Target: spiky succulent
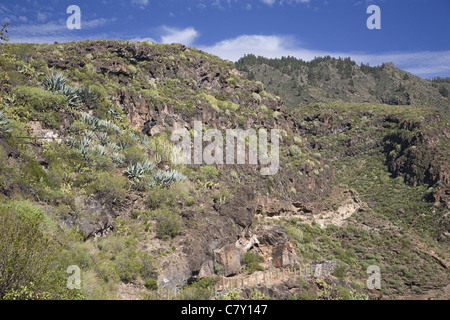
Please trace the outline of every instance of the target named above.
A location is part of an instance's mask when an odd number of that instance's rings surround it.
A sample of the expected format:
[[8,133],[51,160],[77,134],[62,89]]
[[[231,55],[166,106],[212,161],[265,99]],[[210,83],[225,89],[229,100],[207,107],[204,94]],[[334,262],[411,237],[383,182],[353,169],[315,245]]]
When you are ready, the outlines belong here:
[[48,90],[54,92],[63,92],[65,89],[67,82],[66,84],[67,81],[63,74],[59,72],[56,72],[46,76],[44,83],[44,87]]
[[97,136],[100,141],[102,145],[107,145],[109,141],[108,136],[106,133],[102,132],[101,132],[97,134]]
[[10,121],[3,112],[0,112],[0,134],[3,135],[9,134],[11,131],[9,127],[10,123]]
[[124,172],[125,176],[127,176],[130,180],[134,181],[138,181],[143,178],[145,172],[140,163],[136,163],[129,166],[128,166]]
[[48,90],[54,92],[58,92],[62,93],[67,97],[68,103],[70,107],[78,109],[82,107],[82,102],[79,95],[79,89],[71,86],[67,84],[67,80],[62,73],[56,72],[49,75],[47,75],[44,81],[44,87]]
[[186,176],[181,173],[177,170],[173,170],[165,171],[159,170],[153,177],[152,181],[150,182],[150,186],[153,187],[157,185],[169,186],[174,183],[180,182],[184,182],[188,180]]
[[108,113],[114,121],[115,120],[122,120],[124,117],[125,116],[118,111],[114,109],[110,109],[108,112]]
[[108,151],[107,151],[106,147],[105,147],[101,145],[96,145],[92,147],[91,146],[90,151],[95,152],[97,152],[99,155],[104,156],[108,155]]
[[122,165],[125,161],[125,156],[123,154],[116,152],[114,152],[111,156],[112,161],[116,164],[118,165]]

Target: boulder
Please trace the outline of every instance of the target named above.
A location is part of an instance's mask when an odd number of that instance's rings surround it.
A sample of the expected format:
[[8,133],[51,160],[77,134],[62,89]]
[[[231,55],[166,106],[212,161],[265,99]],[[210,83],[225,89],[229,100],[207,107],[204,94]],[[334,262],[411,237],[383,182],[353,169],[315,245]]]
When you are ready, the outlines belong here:
[[240,250],[238,250],[234,244],[230,244],[220,249],[214,251],[215,260],[216,264],[219,264],[223,266],[223,270],[222,271],[223,275],[227,277],[239,274],[241,269],[241,255]]

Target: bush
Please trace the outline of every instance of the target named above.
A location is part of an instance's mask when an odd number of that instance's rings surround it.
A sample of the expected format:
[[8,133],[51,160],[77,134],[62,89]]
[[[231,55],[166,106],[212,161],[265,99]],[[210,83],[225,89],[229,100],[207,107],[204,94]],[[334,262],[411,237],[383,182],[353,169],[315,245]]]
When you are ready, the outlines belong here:
[[158,285],[156,280],[154,279],[148,279],[146,280],[145,281],[145,287],[149,290],[154,291],[158,290]]
[[165,212],[159,216],[157,221],[156,228],[156,233],[157,237],[162,239],[167,238],[173,238],[179,234],[181,230],[182,225],[180,216],[175,213],[171,213]]
[[177,204],[176,194],[170,189],[166,189],[161,187],[155,187],[149,195],[145,201],[146,205],[148,206],[150,210],[155,210],[161,208],[174,208]]
[[89,194],[94,194],[108,203],[113,203],[122,200],[126,193],[127,178],[120,176],[113,176],[106,172],[98,172],[94,180],[85,188]]
[[215,167],[211,166],[204,166],[200,168],[200,169],[202,176],[202,178],[206,180],[219,178],[218,177],[219,175],[219,171]]
[[56,248],[55,245],[47,235],[43,233],[42,228],[45,218],[42,210],[38,210],[25,202],[23,207],[17,204],[9,205],[2,204],[0,207],[0,299],[4,297],[6,293],[28,286],[33,293],[41,291],[46,289],[46,285],[51,281],[50,272],[50,268],[56,257],[55,253]]
[[125,282],[129,282],[133,281],[137,279],[141,271],[143,266],[141,261],[138,256],[138,255],[134,249],[128,249],[119,254],[116,259],[115,263],[115,267],[121,281]]
[[155,258],[151,256],[147,253],[144,253],[140,254],[140,259],[142,263],[142,268],[140,272],[141,277],[144,279],[153,279],[157,278],[157,262]]
[[248,252],[244,255],[243,262],[246,266],[245,267],[244,272],[247,272],[251,274],[256,271],[261,271],[265,269],[258,263],[265,261],[263,260],[265,259],[261,256],[251,252]]
[[54,93],[47,91],[45,91],[37,87],[19,86],[15,88],[15,92],[17,99],[17,104],[23,107],[30,112],[36,111],[41,112],[50,110],[57,111],[63,108],[67,105],[67,100],[63,93]]

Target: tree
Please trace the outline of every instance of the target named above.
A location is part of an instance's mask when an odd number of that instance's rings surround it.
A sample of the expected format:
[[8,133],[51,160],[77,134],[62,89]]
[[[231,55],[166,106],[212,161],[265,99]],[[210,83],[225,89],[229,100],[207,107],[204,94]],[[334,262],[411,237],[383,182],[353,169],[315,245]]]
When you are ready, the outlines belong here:
[[446,87],[442,86],[441,87],[439,90],[440,94],[445,97],[449,97],[450,93],[448,89]]
[[7,28],[9,27],[9,23],[5,23],[7,24],[3,24],[1,29],[0,32],[0,41],[7,42],[9,41],[9,37],[6,35],[8,32]]

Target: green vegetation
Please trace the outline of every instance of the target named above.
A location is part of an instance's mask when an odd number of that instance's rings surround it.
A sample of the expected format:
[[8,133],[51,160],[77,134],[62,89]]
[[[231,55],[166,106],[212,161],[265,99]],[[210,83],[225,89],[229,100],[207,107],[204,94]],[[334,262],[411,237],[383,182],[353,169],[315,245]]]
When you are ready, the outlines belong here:
[[[319,58],[306,62],[292,58],[268,59],[248,55],[236,64],[244,74],[263,82],[249,81],[235,72],[233,64],[194,49],[176,45],[106,41],[50,45],[1,44],[0,64],[4,81],[0,113],[0,299],[118,299],[122,283],[129,283],[135,297],[157,299],[166,286],[160,282],[181,260],[197,273],[221,274],[226,266],[188,259],[204,255],[205,247],[234,243],[244,231],[254,231],[266,225],[280,225],[286,230],[302,263],[318,260],[338,260],[333,282],[298,280],[299,289],[292,299],[366,299],[366,267],[377,264],[383,272],[382,294],[393,298],[413,293],[419,295],[444,282],[448,274],[436,260],[449,258],[446,252],[449,217],[445,214],[446,178],[449,157],[448,120],[445,115],[449,87],[446,79],[423,81],[388,64],[379,67],[359,66],[349,59]],[[208,122],[204,128],[279,128],[283,131],[280,152],[281,170],[277,176],[263,177],[256,173],[259,168],[245,165],[181,166],[175,162],[172,130],[190,126],[193,120],[201,118]],[[352,188],[351,196],[366,203],[343,223],[321,225],[284,212],[276,219],[270,219],[264,211],[245,228],[239,209],[253,211],[264,197],[295,205],[305,218],[331,210],[335,214],[348,208],[334,193]],[[173,299],[212,299],[218,278],[193,278],[179,284],[181,290]],[[242,259],[243,272],[250,274],[263,269],[264,257],[248,251]],[[82,289],[73,291],[66,289],[67,268],[74,265],[81,268]],[[270,299],[251,287],[246,296],[252,299]],[[230,291],[223,299],[243,299],[240,291]],[[282,96],[291,112],[286,112],[279,97],[272,93]],[[241,186],[250,188],[248,199],[244,195]],[[57,139],[42,139],[54,133]]]
[[264,258],[252,252],[246,252],[243,258],[243,264],[245,264],[245,267],[243,271],[248,273],[251,274],[256,271],[261,271],[265,269],[258,263],[264,262]]

